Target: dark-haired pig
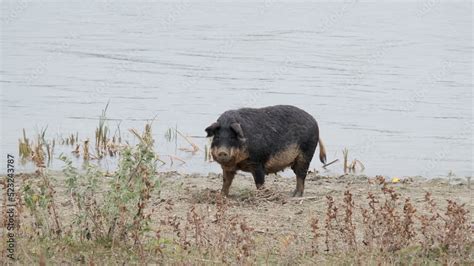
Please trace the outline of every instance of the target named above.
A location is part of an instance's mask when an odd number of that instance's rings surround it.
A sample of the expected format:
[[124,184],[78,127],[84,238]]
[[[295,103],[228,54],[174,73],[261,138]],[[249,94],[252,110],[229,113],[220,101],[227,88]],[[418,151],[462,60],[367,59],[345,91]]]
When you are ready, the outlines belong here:
[[293,196],[302,196],[304,191],[304,185],[309,166],[319,142],[320,150],[319,158],[322,163],[326,163],[326,152],[319,136],[319,130],[317,122],[310,114],[294,106],[278,105],[258,109],[248,108],[226,111],[219,117],[217,121],[205,129],[208,137],[213,137],[211,147],[211,153],[215,161],[221,165],[223,170],[223,179],[222,194],[228,195],[230,187],[235,175],[238,170],[252,173],[257,189],[262,188],[266,174],[275,173],[290,167],[296,175],[297,183]]

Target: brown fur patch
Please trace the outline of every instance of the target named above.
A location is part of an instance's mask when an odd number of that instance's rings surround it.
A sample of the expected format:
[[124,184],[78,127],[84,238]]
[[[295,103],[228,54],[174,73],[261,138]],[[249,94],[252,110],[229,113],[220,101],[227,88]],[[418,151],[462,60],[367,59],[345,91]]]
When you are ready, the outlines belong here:
[[[235,170],[237,164],[245,160],[249,157],[248,153],[246,149],[234,148],[235,147],[229,148],[224,148],[220,147],[218,148],[213,148],[211,149],[211,153],[214,159],[217,162],[225,169],[230,171],[231,170]],[[224,151],[230,154],[230,156],[231,160],[228,162],[223,164],[216,160],[217,156],[217,154],[222,151]]]
[[280,152],[279,152],[271,157],[270,158],[265,165],[266,172],[269,173],[275,173],[284,169],[292,165],[301,152],[298,145],[294,144],[293,144],[289,146],[284,150]]
[[231,151],[231,156],[233,157],[236,164],[246,159],[248,159],[249,155],[246,149],[245,150],[236,148],[232,148]]
[[213,158],[215,161],[218,157],[219,152],[225,152],[230,153],[230,149],[225,148],[221,147],[217,147],[219,148],[211,148],[211,153],[213,157]]

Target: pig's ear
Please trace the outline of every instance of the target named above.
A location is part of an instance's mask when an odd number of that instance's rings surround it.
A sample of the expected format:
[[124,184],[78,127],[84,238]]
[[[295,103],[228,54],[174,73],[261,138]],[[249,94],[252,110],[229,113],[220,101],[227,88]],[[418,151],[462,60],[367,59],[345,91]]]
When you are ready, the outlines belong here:
[[205,130],[207,133],[207,137],[210,137],[215,135],[215,132],[220,126],[218,122],[214,122],[214,123],[207,127]]
[[237,135],[240,140],[245,141],[245,137],[242,129],[240,124],[236,122],[231,124],[231,128]]

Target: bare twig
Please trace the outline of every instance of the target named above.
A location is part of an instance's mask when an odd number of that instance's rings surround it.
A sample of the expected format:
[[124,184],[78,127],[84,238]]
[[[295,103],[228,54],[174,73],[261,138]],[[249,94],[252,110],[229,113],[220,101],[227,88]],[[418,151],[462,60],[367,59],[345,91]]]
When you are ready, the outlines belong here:
[[326,169],[326,167],[331,165],[339,161],[339,159],[336,159],[324,165],[323,166],[324,169]]

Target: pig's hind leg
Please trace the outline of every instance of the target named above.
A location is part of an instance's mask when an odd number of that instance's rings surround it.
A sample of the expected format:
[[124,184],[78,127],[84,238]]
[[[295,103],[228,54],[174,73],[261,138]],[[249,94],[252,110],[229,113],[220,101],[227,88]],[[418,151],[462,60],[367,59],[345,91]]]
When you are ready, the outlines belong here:
[[307,174],[310,163],[310,160],[307,160],[303,154],[299,154],[294,163],[291,167],[296,176],[296,182],[297,180],[296,188],[293,193],[292,197],[302,197],[304,192],[305,179]]

